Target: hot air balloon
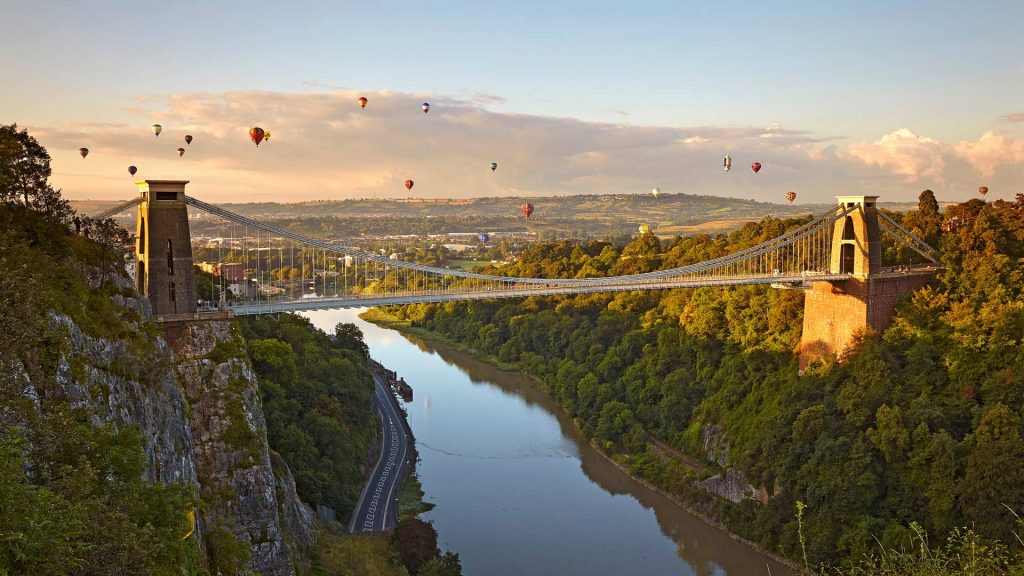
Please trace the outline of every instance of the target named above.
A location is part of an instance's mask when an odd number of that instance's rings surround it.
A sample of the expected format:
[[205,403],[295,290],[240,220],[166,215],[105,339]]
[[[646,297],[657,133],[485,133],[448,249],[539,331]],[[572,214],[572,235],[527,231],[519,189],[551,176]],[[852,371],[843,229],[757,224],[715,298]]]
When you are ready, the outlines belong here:
[[756,162],[752,163],[751,168],[755,174],[758,173],[762,166],[760,162]]
[[191,141],[193,140],[193,136],[191,135],[185,135],[184,139],[186,143],[186,144],[190,146]]
[[358,97],[358,102],[361,108],[365,108],[369,100],[365,97],[360,97],[359,99]]
[[534,206],[530,203],[524,203],[520,208],[521,212],[528,220],[534,211]]
[[496,171],[498,165],[496,162],[492,162],[490,165],[492,172]]
[[265,131],[259,127],[252,127],[249,133],[250,138],[254,143],[258,147],[263,140],[265,135]]
[[648,224],[644,223],[639,226],[639,232],[642,234],[646,234],[650,232],[651,232],[651,230]]
[[429,112],[430,107],[430,103],[424,102],[421,107],[421,108],[425,114]]
[[796,198],[797,196],[798,195],[794,192],[790,191],[786,193],[786,197],[791,204]]
[[132,165],[128,167],[128,171],[131,176],[134,176],[138,170],[136,166]]
[[158,137],[162,131],[162,126],[159,124],[156,124],[152,125],[152,130],[155,136]]
[[651,194],[656,198],[657,198],[661,191],[660,188],[656,187],[652,189]]
[[270,131],[265,131],[263,139],[263,141],[267,141],[269,140],[271,135]]
[[729,171],[731,170],[732,160],[731,156],[727,154],[723,159],[723,170],[725,171]]
[[978,192],[983,196],[987,194],[988,190],[989,190],[987,186],[980,186]]
[[80,156],[84,159],[89,153],[89,149],[84,147],[83,147],[79,149]]
[[411,190],[412,189],[414,185],[414,181],[412,180],[406,180],[405,182],[405,186],[407,190]]
[[179,155],[179,157],[182,157],[185,152],[185,150],[186,149],[178,147],[180,148],[177,148],[177,152]]
[[482,232],[484,233],[480,233],[478,237],[481,243],[487,243],[490,237],[488,233]]

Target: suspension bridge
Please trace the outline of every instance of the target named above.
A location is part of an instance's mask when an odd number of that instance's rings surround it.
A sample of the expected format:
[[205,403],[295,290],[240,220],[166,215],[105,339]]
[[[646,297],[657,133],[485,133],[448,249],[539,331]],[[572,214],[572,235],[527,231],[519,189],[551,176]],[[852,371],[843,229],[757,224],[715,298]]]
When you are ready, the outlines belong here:
[[[135,261],[136,289],[151,300],[158,321],[198,319],[209,313],[245,315],[419,303],[664,289],[759,285],[806,289],[803,350],[810,356],[841,352],[858,328],[884,328],[900,295],[921,285],[941,268],[935,250],[876,207],[877,196],[841,196],[836,207],[777,237],[751,247],[702,262],[652,272],[606,277],[582,278],[512,277],[425,265],[402,260],[398,254],[387,254],[311,237],[249,218],[184,194],[187,181],[139,181],[140,196],[95,216],[102,219],[137,206]],[[225,234],[194,248],[189,228],[189,208],[219,219]],[[882,263],[883,237],[920,255],[923,264]],[[216,282],[210,295],[196,294],[193,251],[199,251]]]

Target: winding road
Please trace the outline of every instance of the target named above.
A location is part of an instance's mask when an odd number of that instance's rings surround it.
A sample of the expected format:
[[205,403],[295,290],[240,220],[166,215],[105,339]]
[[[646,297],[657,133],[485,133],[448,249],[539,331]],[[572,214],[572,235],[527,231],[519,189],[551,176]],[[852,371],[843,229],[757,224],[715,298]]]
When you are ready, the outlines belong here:
[[397,403],[388,386],[378,375],[373,374],[375,389],[377,410],[382,422],[381,449],[380,457],[360,495],[349,526],[349,532],[376,532],[394,528],[397,522],[398,502],[410,452],[409,441]]

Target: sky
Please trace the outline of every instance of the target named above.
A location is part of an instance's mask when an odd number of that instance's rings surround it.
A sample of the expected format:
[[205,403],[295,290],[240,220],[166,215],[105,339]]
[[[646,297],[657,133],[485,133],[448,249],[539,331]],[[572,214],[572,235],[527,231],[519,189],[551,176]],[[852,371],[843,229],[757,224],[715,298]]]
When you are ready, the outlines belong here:
[[[824,202],[839,194],[875,194],[892,201],[913,200],[924,187],[934,189],[941,200],[964,200],[988,185],[992,199],[1024,191],[1024,3],[1018,1],[932,2],[644,2],[240,2],[221,0],[162,2],[0,0],[0,122],[27,128],[52,153],[53,181],[71,199],[120,199],[136,193],[126,166],[137,165],[139,178],[189,179],[189,193],[213,202],[286,201],[356,197],[451,197],[601,193],[685,192],[777,201],[794,190],[800,202]],[[247,138],[251,125],[271,131],[271,140],[256,148]],[[722,156],[733,157],[733,171],[722,171]],[[165,127],[159,139],[149,130],[154,121]],[[757,160],[764,168],[756,175],[748,167]],[[418,107],[426,100],[433,106],[425,116]],[[85,161],[77,153],[82,145],[91,149]],[[370,99],[364,110],[355,101],[360,95]]]

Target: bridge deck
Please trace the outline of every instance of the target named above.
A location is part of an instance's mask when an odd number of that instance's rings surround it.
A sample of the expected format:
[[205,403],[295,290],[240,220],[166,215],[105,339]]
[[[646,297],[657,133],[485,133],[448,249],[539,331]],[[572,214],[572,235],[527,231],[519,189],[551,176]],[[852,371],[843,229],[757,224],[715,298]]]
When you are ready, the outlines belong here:
[[456,301],[529,297],[646,290],[774,284],[800,284],[816,281],[838,281],[850,278],[850,274],[809,273],[805,275],[783,276],[771,275],[678,280],[661,280],[655,282],[542,287],[524,289],[439,292],[411,292],[398,295],[351,297],[336,298],[332,297],[311,298],[289,301],[246,302],[227,306],[237,315],[251,315],[272,313],[347,308],[363,308],[377,306]]

